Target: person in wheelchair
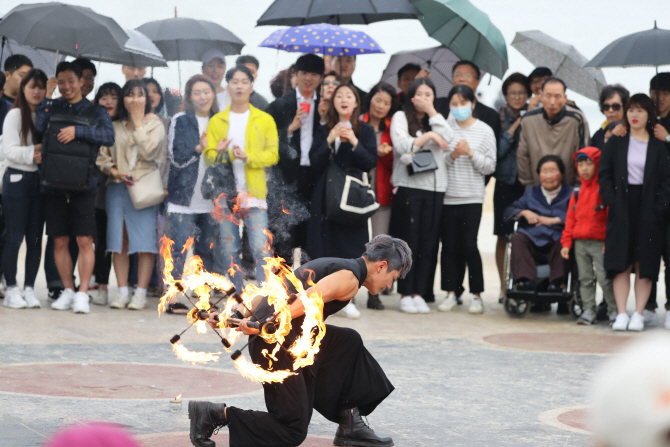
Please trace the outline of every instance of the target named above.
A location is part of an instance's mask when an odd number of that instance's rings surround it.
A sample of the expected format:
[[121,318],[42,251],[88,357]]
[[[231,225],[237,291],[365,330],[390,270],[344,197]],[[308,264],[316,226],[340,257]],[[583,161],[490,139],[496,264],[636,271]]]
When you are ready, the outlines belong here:
[[541,184],[537,186],[529,186],[522,197],[516,201],[505,210],[502,218],[509,220],[519,217],[525,219],[526,223],[519,226],[519,231],[511,238],[511,270],[518,290],[534,290],[537,273],[537,264],[550,264],[550,281],[547,292],[561,293],[567,270],[566,262],[561,256],[561,238],[569,202],[573,189],[564,182],[565,166],[561,158],[555,155],[546,155],[539,160],[537,168]]

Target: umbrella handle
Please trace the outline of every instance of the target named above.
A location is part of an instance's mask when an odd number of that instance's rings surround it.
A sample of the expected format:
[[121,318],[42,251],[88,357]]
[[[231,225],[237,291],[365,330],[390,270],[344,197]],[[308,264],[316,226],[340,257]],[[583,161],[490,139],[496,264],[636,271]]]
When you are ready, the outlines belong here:
[[59,50],[57,50],[56,53],[55,63],[54,70],[54,77],[55,75],[57,68],[59,57]]

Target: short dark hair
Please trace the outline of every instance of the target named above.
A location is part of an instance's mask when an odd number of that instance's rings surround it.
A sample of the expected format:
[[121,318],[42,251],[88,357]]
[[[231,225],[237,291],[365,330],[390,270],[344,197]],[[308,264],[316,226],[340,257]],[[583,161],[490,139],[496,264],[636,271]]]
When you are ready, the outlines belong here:
[[336,72],[333,70],[332,70],[325,74],[324,74],[323,78],[325,79],[327,77],[331,76],[335,77],[339,82],[340,78],[340,75]]
[[236,72],[240,71],[241,72],[248,76],[252,84],[254,81],[254,79],[252,74],[248,67],[247,67],[243,65],[237,65],[232,68],[226,73],[225,79],[227,83],[231,81]]
[[73,62],[63,61],[57,65],[55,76],[57,76],[61,73],[67,71],[71,71],[77,76],[80,80],[83,76],[82,69],[79,65],[75,65]]
[[400,278],[404,278],[411,269],[412,265],[412,252],[409,246],[404,240],[383,234],[375,237],[369,242],[365,244],[365,252],[363,255],[366,259],[373,262],[382,261],[386,261],[388,265],[387,271],[400,271]]
[[251,55],[240,55],[236,60],[236,65],[244,65],[248,63],[254,64],[255,65],[257,70],[258,70],[260,66],[259,62],[257,58]]
[[605,101],[613,96],[613,95],[618,94],[622,101],[622,105],[625,106],[630,96],[629,92],[626,88],[619,84],[612,85],[607,85],[602,88],[600,94],[599,99],[599,103],[601,110]]
[[554,154],[550,154],[542,157],[539,161],[536,170],[537,174],[539,175],[541,171],[542,166],[547,163],[553,162],[557,165],[562,176],[565,176],[565,165],[562,159],[558,156]]
[[404,65],[398,70],[397,74],[398,80],[405,72],[413,70],[420,72],[421,70],[421,66],[415,63],[408,63]]
[[24,66],[29,66],[30,68],[34,68],[32,61],[24,55],[20,54],[10,55],[5,61],[4,66],[4,71],[13,74],[15,71]]
[[628,111],[632,106],[637,106],[645,110],[648,114],[648,120],[645,127],[651,137],[653,137],[654,133],[653,129],[656,123],[656,109],[653,101],[647,94],[639,93],[630,97],[626,104],[624,111],[624,124],[629,132],[630,131],[630,127],[627,116]]
[[670,72],[663,72],[655,75],[650,81],[650,90],[663,91],[670,92]]
[[92,71],[94,76],[97,76],[97,71],[95,66],[89,59],[85,58],[78,58],[71,62],[74,64],[80,66],[80,67],[82,71],[82,74],[84,70],[88,69]]
[[448,105],[453,97],[453,96],[458,95],[464,99],[473,103],[475,103],[475,95],[472,89],[468,86],[464,84],[458,84],[460,85],[453,86],[448,95],[447,100]]
[[[389,94],[391,98],[391,107],[386,117],[392,117],[399,107],[399,103],[398,98],[396,91],[394,87],[387,83],[382,81],[375,85],[369,92],[363,101],[363,110],[370,110],[370,107],[372,100],[376,93],[381,92]],[[383,121],[380,124],[380,131],[385,130],[385,125]]]
[[279,71],[276,76],[271,80],[270,84],[270,88],[273,96],[276,98],[282,97],[285,93],[284,91],[287,77],[288,77],[288,69]]
[[[122,91],[121,87],[117,84],[113,82],[109,82],[100,86],[95,96],[93,101],[95,104],[99,104],[99,102],[103,96],[110,95],[116,95],[120,102],[122,98]],[[117,104],[117,112],[115,117],[110,118],[114,121],[118,120],[118,113],[119,107]]]
[[542,86],[542,90],[544,90],[545,86],[551,83],[559,83],[563,86],[564,92],[564,94],[567,90],[567,86],[564,81],[559,78],[553,77],[551,77],[544,82]]
[[[155,110],[158,112],[163,108],[165,102],[164,99],[163,93],[160,85],[156,79],[149,77],[148,78],[144,78],[142,79],[145,85],[152,84],[154,84],[160,96],[160,100]],[[148,91],[148,86],[147,89]]]
[[138,87],[143,92],[145,99],[145,109],[144,114],[147,115],[151,110],[151,104],[149,98],[148,91],[143,80],[135,79],[131,79],[123,86],[121,95],[117,108],[117,116],[119,121],[128,119],[129,114],[125,106],[124,99],[128,96]]
[[552,77],[554,75],[553,74],[552,70],[546,67],[537,67],[528,75],[529,82],[532,82],[534,78],[548,77]]
[[458,67],[463,66],[468,66],[472,68],[476,73],[476,74],[478,81],[481,77],[481,72],[478,66],[473,62],[466,60],[461,60],[457,62],[456,62],[452,68],[452,76]]
[[530,78],[518,72],[516,72],[509,75],[505,80],[502,85],[502,90],[503,96],[507,95],[508,88],[514,83],[518,83],[524,86],[529,97],[532,93],[530,86]]

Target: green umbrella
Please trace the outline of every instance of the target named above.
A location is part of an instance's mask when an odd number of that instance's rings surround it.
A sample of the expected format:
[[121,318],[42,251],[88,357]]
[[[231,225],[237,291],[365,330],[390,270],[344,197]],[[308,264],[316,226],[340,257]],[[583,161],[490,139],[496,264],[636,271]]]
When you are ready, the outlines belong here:
[[493,25],[487,14],[475,7],[467,0],[410,0],[413,5],[423,14],[419,19],[429,35],[448,48],[461,59],[474,62],[480,69],[501,79],[508,68],[508,60],[505,40],[499,29]]

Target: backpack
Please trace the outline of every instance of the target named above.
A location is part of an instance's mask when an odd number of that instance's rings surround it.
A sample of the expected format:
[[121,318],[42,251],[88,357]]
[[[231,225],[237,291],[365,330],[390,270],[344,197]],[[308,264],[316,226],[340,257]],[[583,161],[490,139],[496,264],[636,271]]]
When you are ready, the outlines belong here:
[[92,103],[83,115],[55,113],[50,118],[47,129],[43,137],[42,148],[42,162],[40,170],[41,185],[52,189],[74,191],[88,191],[94,185],[95,163],[100,145],[79,139],[75,139],[66,144],[59,142],[57,136],[61,129],[71,126],[97,126],[95,115],[98,105]]

